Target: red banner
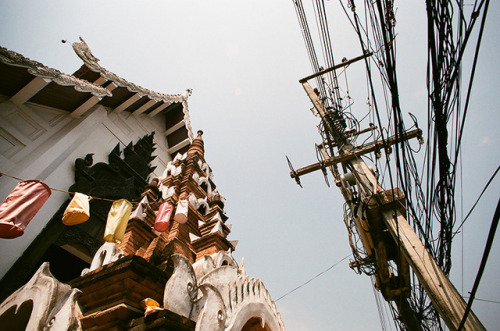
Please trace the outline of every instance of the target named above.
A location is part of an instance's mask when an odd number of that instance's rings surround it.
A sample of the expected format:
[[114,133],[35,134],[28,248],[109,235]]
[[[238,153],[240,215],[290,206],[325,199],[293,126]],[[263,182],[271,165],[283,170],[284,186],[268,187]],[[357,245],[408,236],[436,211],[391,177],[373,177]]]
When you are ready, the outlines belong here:
[[168,202],[164,202],[166,203],[161,204],[158,210],[155,223],[154,228],[156,231],[163,232],[167,230],[169,225],[171,216],[174,208],[172,204]]
[[51,194],[51,189],[44,183],[38,180],[26,180],[18,183],[14,190],[9,194],[5,200],[0,206],[0,238],[15,238],[21,236],[24,232],[24,230],[32,219],[47,200]]

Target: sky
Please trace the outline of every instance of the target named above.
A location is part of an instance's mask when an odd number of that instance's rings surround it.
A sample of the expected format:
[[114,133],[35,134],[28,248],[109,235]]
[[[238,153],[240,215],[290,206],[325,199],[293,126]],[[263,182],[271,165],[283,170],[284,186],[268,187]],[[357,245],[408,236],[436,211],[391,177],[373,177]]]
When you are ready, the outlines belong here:
[[[317,162],[314,145],[321,142],[316,127],[318,120],[309,109],[313,106],[297,80],[312,73],[292,1],[221,1],[170,1],[71,1],[4,1],[0,1],[0,45],[65,73],[74,73],[82,64],[68,43],[63,44],[60,40],[78,41],[79,35],[85,40],[103,67],[132,82],[158,92],[174,94],[193,88],[189,103],[193,131],[204,130],[205,158],[213,170],[216,187],[227,198],[225,209],[233,226],[229,240],[240,240],[234,255],[238,262],[244,257],[247,274],[261,279],[275,300],[331,267],[331,269],[276,302],[287,330],[391,330],[390,318],[382,322],[370,277],[357,274],[348,267],[348,259],[337,263],[351,254],[343,221],[343,199],[335,186],[328,189],[320,172],[302,176],[302,189],[290,177],[285,155],[289,157],[296,169]],[[500,44],[497,35],[500,13],[500,4],[492,0],[477,70],[462,154],[462,192],[459,216],[467,213],[500,161],[499,106],[497,88],[500,84],[498,58]],[[399,85],[403,113],[414,113],[423,126],[426,121],[426,21],[423,1],[396,2]],[[458,290],[466,297],[473,285],[500,190],[497,177],[480,202],[453,246],[454,261],[451,278]],[[497,237],[476,298],[498,302],[475,301],[473,309],[489,330],[500,323],[500,287],[498,283],[500,244]],[[357,41],[332,0],[325,3],[330,22],[335,59],[352,58],[361,55]],[[365,79],[353,65],[348,77],[356,107],[362,115],[366,97],[363,93]],[[314,16],[310,16],[310,25],[314,32]]]

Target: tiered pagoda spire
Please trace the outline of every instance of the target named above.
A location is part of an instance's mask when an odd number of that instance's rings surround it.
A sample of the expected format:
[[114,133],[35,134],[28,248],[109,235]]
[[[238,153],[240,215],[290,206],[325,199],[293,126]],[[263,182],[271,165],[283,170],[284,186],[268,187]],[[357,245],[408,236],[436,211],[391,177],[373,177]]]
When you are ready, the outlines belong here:
[[[206,162],[204,156],[204,142],[202,138],[203,133],[201,129],[185,154],[177,154],[173,161],[169,162],[164,172],[160,178],[155,178],[145,189],[141,201],[133,213],[128,225],[123,242],[117,246],[123,250],[125,255],[138,255],[149,261],[153,258],[156,262],[164,263],[171,254],[181,254],[193,263],[207,255],[214,254],[221,250],[234,250],[237,242],[227,240],[230,230],[230,225],[226,225],[227,217],[224,211],[224,198],[217,190],[212,178],[212,170]],[[163,203],[171,204],[177,213],[180,199],[188,199],[187,221],[183,224],[175,222],[172,214],[169,226],[165,231],[160,233],[154,230],[154,223],[159,206]]]

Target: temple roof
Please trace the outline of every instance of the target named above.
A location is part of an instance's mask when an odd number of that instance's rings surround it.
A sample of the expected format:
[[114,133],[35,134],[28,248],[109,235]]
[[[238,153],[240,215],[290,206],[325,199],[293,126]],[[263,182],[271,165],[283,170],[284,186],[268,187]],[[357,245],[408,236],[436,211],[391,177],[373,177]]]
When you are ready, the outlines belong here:
[[0,46],[0,74],[2,78],[0,88],[0,93],[4,94],[8,96],[13,96],[23,88],[27,86],[30,81],[35,77],[39,77],[54,83],[60,86],[65,86],[73,88],[77,91],[83,93],[89,93],[97,97],[112,96],[111,92],[104,88],[93,84],[85,80],[76,78],[75,76],[65,74],[55,69],[46,66],[36,61],[29,59],[18,53],[6,49]]
[[20,54],[0,46],[0,94],[8,96],[13,103],[20,105],[28,101],[46,106],[68,111],[72,117],[78,118],[93,107],[98,104],[112,109],[114,113],[129,112],[134,116],[144,115],[152,118],[160,113],[165,113],[166,119],[166,130],[165,134],[170,147],[169,152],[172,156],[178,152],[185,152],[194,137],[192,132],[187,101],[191,93],[190,89],[180,94],[165,94],[149,90],[126,80],[103,68],[84,40],[80,37],[80,42],[73,43],[73,48],[78,56],[82,59],[84,65],[72,75],[65,74],[59,71],[27,58]]

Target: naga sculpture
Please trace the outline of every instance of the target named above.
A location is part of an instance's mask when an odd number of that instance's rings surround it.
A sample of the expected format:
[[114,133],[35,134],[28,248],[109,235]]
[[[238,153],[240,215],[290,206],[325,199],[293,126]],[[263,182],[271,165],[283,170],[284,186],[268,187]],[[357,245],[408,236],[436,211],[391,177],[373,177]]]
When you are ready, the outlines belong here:
[[246,275],[243,267],[239,267],[229,251],[221,251],[210,256],[206,256],[192,265],[184,256],[175,254],[171,256],[174,267],[173,273],[166,285],[164,295],[164,308],[186,317],[196,322],[196,330],[229,330],[240,331],[250,321],[259,321],[262,329],[271,330],[284,330],[284,325],[274,303],[271,299],[269,293],[260,279],[251,278]]

